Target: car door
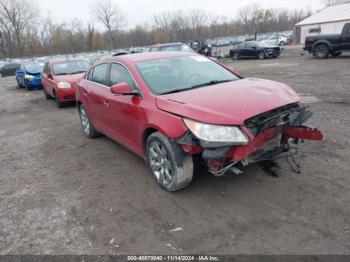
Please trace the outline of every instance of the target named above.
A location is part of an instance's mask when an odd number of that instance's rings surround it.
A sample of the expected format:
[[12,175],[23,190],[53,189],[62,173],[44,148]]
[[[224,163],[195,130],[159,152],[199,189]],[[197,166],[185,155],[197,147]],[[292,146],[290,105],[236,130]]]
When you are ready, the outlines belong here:
[[53,92],[52,83],[52,79],[50,79],[49,76],[52,78],[52,75],[50,76],[50,64],[51,63],[47,62],[44,67],[44,70],[43,70],[41,79],[43,87],[49,95],[54,96]]
[[256,46],[254,50],[254,44],[252,43],[247,43],[246,46],[245,56],[250,57],[255,57],[256,55]]
[[97,129],[108,135],[110,131],[108,120],[108,111],[109,105],[106,99],[110,93],[110,89],[108,85],[107,77],[110,64],[108,63],[102,63],[93,67],[88,73],[87,82],[84,87],[80,87],[80,91],[81,95],[85,97],[87,103],[86,108],[90,118],[91,118],[94,125]]
[[238,45],[237,48],[239,56],[243,56],[242,57],[246,56],[246,43],[242,43]]
[[340,49],[343,50],[350,50],[350,23],[344,26],[344,29],[341,36],[340,41]]
[[139,149],[139,143],[141,139],[141,127],[143,112],[140,106],[142,100],[140,92],[132,76],[126,66],[118,63],[112,63],[110,68],[109,79],[109,86],[124,82],[128,83],[133,90],[135,92],[140,94],[140,96],[128,95],[115,95],[110,92],[106,98],[108,101],[108,106],[105,106],[108,125],[114,138],[135,152]]

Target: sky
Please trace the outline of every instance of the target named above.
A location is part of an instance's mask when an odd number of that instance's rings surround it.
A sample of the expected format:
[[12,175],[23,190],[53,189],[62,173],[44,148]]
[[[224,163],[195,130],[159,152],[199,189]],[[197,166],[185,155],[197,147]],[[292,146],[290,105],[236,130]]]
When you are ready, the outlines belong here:
[[[293,9],[297,8],[304,9],[308,7],[313,11],[317,11],[323,7],[322,0],[266,0],[262,1],[254,0],[222,0],[218,1],[212,0],[134,0],[112,0],[119,4],[127,16],[127,27],[130,28],[138,24],[142,24],[151,20],[154,14],[171,10],[179,10],[198,9],[202,9],[216,15],[224,15],[228,17],[235,17],[238,9],[246,5],[258,3],[265,8],[289,8]],[[92,21],[89,10],[89,3],[92,0],[37,0],[43,14],[49,14],[55,21],[60,22],[68,21],[76,17],[85,22]]]

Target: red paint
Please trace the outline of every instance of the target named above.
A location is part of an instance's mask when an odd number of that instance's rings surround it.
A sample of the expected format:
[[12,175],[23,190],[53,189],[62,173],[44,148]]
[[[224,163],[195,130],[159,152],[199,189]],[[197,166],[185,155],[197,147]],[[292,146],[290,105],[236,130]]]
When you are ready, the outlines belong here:
[[284,141],[284,143],[286,138],[296,138],[301,139],[316,140],[320,141],[323,140],[323,134],[318,130],[305,127],[295,127],[284,126],[280,126],[269,129],[263,131],[247,144],[233,149],[226,155],[236,161],[240,161],[244,159],[261,147],[268,141],[272,139],[281,134]]
[[[48,94],[53,97],[57,97],[58,98],[60,102],[67,102],[74,101],[76,100],[75,95],[75,85],[77,81],[83,77],[85,73],[70,75],[55,75],[55,74],[52,68],[53,64],[61,62],[63,62],[66,60],[61,60],[63,61],[48,62],[49,72],[43,72],[41,76],[42,82],[43,87]],[[67,88],[63,89],[56,86],[61,82],[68,82],[71,86],[71,88]]]
[[[170,138],[178,138],[188,131],[182,120],[183,116],[206,123],[228,125],[239,125],[251,141],[248,145],[234,149],[230,157],[237,159],[242,159],[275,135],[276,130],[268,130],[254,138],[243,125],[244,121],[252,117],[285,105],[298,102],[299,98],[294,91],[284,84],[266,80],[252,79],[245,79],[173,94],[157,96],[151,93],[149,88],[136,68],[136,63],[145,61],[178,56],[194,56],[194,53],[176,52],[156,52],[110,57],[100,63],[120,63],[127,68],[135,80],[141,94],[140,98],[130,95],[113,95],[110,88],[87,80],[86,76],[77,83],[76,99],[83,104],[92,122],[96,129],[120,143],[144,158],[144,134],[149,129],[156,130]],[[184,151],[192,154],[201,153],[204,148],[187,145],[181,145]],[[293,129],[285,131],[290,135],[297,135]]]

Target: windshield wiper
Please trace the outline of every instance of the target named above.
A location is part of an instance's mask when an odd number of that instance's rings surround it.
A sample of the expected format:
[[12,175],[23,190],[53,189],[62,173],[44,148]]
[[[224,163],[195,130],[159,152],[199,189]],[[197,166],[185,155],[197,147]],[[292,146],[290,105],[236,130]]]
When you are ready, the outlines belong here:
[[76,74],[85,73],[87,71],[78,71],[70,73],[71,74]]
[[203,83],[196,85],[194,85],[188,88],[180,89],[171,90],[171,91],[160,94],[162,95],[176,93],[190,90],[206,86],[214,85],[218,84],[223,83],[234,81],[235,80],[231,80],[227,79],[225,80],[212,80],[208,82]]
[[225,80],[212,80],[208,82],[199,84],[197,85],[191,86],[190,89],[191,89],[207,86],[214,85],[218,84],[223,83],[234,81],[235,80],[231,80],[227,79]]

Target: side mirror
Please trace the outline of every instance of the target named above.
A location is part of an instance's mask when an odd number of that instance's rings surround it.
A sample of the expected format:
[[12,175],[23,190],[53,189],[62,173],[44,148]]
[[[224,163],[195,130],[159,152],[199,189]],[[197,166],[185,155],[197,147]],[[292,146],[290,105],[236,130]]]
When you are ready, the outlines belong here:
[[117,95],[134,95],[136,94],[129,85],[129,84],[125,82],[121,82],[121,83],[116,84],[111,87],[111,93]]
[[252,46],[253,49],[257,49],[257,47],[256,46]]

